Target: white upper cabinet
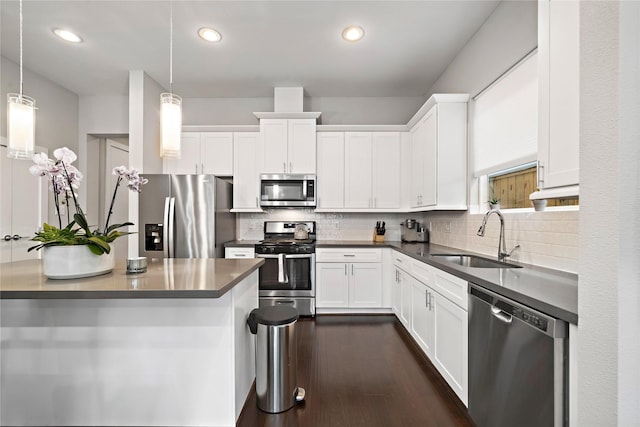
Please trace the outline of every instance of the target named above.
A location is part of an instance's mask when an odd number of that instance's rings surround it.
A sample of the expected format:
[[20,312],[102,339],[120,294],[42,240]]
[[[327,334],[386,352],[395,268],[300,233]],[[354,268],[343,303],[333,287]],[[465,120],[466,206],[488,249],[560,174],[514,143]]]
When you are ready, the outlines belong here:
[[400,187],[401,165],[400,132],[319,132],[318,137],[318,201],[317,210],[327,210],[338,209],[344,211],[395,211],[401,208]]
[[318,132],[317,137],[317,190],[318,195],[317,200],[317,209],[342,209],[344,206],[344,186],[345,174],[344,151],[344,132]]
[[167,158],[163,160],[163,172],[174,174],[212,174],[222,176],[231,176],[233,173],[233,133],[229,132],[183,132],[181,139],[181,156],[179,159]]
[[258,170],[260,149],[260,135],[256,132],[236,132],[233,136],[234,160],[233,205],[232,211],[237,212],[262,212],[259,203],[259,174]]
[[532,198],[545,198],[544,190],[557,189],[546,195],[552,196],[555,191],[557,197],[578,195],[579,171],[579,39],[579,27],[580,2],[574,1],[541,0],[538,4],[538,61],[539,83],[539,124],[538,131],[539,187],[542,192],[532,195]]
[[400,189],[401,163],[401,157],[400,132],[376,132],[372,134],[372,184],[373,206],[376,209],[397,209],[401,207]]
[[410,121],[411,157],[411,193],[409,199],[409,207],[412,211],[435,210],[467,210],[467,110],[468,94],[434,94]]
[[260,130],[263,146],[263,156],[262,173],[272,173],[276,174],[289,173],[297,173],[314,174],[316,170],[316,119],[260,119]]
[[345,135],[345,208],[367,209],[373,208],[372,199],[372,137],[370,132],[347,132]]

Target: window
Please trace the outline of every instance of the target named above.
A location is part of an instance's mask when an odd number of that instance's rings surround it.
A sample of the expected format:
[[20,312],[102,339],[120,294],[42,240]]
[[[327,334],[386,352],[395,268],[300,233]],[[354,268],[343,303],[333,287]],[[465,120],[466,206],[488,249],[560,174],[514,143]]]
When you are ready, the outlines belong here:
[[[537,169],[536,162],[531,162],[523,165],[487,175],[488,189],[488,199],[499,199],[500,203],[501,209],[524,208],[531,208],[531,203],[529,199],[529,194],[537,190],[536,184],[537,180]],[[547,203],[547,207],[578,205],[578,198],[572,198],[558,199],[549,199]]]
[[[537,64],[537,51],[534,50],[473,98],[470,155],[472,205],[476,205],[481,210],[487,207],[487,201],[493,198],[500,199],[501,209],[520,208],[532,208],[529,195],[537,190],[538,77]],[[547,206],[555,206],[578,205],[578,199],[549,199]]]

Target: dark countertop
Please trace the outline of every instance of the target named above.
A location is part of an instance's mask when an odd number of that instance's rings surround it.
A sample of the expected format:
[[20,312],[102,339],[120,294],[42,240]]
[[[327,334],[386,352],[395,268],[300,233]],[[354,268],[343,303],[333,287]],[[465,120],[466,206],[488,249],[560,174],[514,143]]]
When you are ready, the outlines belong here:
[[[444,246],[425,243],[405,243],[397,241],[388,241],[381,243],[366,241],[317,240],[316,248],[338,248],[342,247],[375,248],[392,248],[406,255],[447,272],[465,280],[474,283],[494,292],[552,316],[574,324],[578,324],[578,275],[574,274],[536,266],[509,261],[509,263],[519,265],[524,268],[478,268],[466,267],[447,262],[431,255],[437,253],[454,253],[478,255],[485,258],[496,259],[490,256]],[[254,246],[255,241],[228,242],[225,246]]]
[[89,278],[58,280],[47,279],[43,274],[41,260],[22,261],[3,264],[0,273],[0,299],[120,299],[143,298],[217,298],[221,297],[263,264],[265,259],[175,259],[149,259],[147,272],[138,274],[127,274],[125,265],[118,266],[110,273]]

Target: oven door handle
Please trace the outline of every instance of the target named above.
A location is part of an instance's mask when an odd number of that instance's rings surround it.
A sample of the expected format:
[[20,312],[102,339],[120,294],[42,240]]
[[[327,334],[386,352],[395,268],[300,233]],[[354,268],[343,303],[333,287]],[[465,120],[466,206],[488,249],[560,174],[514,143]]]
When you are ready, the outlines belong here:
[[257,254],[256,257],[258,258],[273,259],[277,259],[278,265],[278,283],[289,283],[288,277],[286,269],[285,257],[293,257],[293,255],[289,256],[281,253],[281,254],[268,255],[262,254]]
[[287,283],[289,282],[287,273],[286,271],[285,254],[281,253],[282,254],[278,254],[278,282],[281,283]]

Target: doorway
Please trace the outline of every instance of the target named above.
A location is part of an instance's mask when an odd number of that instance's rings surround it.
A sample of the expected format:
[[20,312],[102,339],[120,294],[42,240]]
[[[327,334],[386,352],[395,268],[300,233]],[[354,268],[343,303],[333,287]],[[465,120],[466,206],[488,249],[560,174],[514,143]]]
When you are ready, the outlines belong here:
[[[89,135],[87,146],[87,164],[86,177],[87,193],[86,216],[91,228],[98,228],[103,231],[117,180],[112,172],[114,167],[121,166],[129,167],[129,146],[128,135]],[[128,211],[129,197],[125,182],[118,190],[110,219],[109,224],[123,223],[128,221]],[[128,255],[127,238],[118,238],[111,245],[115,253],[116,263],[123,263]],[[123,227],[120,231],[127,231]]]

